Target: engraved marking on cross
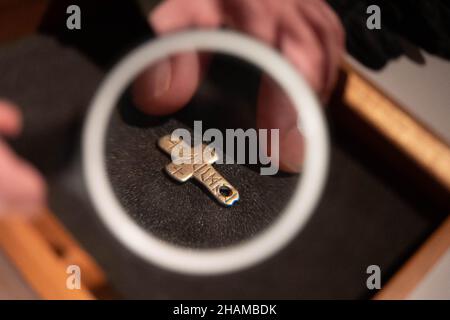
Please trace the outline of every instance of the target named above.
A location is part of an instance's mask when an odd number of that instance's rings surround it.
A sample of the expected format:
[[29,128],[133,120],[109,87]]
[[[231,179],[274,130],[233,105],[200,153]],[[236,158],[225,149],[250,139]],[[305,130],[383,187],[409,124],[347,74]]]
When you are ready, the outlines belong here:
[[[240,199],[238,191],[215,170],[212,164],[218,160],[218,155],[214,152],[208,152],[209,156],[195,154],[197,148],[190,148],[190,159],[189,163],[175,164],[177,163],[172,162],[165,166],[166,171],[171,177],[180,182],[184,182],[193,177],[203,185],[214,197],[217,201],[226,206],[230,206]],[[158,146],[164,151],[170,155],[177,157],[177,159],[181,159],[185,156],[183,154],[175,155],[172,154],[172,149],[180,143],[186,143],[181,139],[172,142],[170,134],[159,139]],[[202,144],[202,152],[205,150],[206,146]]]

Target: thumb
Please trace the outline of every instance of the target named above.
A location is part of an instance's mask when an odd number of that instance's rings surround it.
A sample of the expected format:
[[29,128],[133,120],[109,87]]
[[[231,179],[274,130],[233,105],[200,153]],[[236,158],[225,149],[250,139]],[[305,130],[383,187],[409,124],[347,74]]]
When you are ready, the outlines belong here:
[[[279,129],[279,161],[280,169],[287,172],[297,173],[301,171],[304,157],[304,137],[300,132],[297,125],[298,116],[297,112],[291,102],[280,87],[272,80],[265,76],[262,80],[258,99],[257,120],[257,126],[261,129]],[[271,147],[269,144],[268,149],[270,152]]]
[[[135,104],[144,112],[156,115],[166,115],[178,111],[191,99],[197,89],[207,64],[208,59],[207,55],[194,52],[185,52],[165,59],[148,68],[138,76],[132,87],[132,91]],[[194,27],[214,28],[220,26],[222,19],[221,11],[216,0],[198,0],[191,2],[183,0],[167,0],[160,5],[152,12],[149,21],[159,35]]]
[[[46,189],[44,180],[38,172],[29,164],[16,156],[6,143],[0,139],[0,217],[6,213],[15,212],[24,213],[28,215],[36,212],[36,209],[42,207],[45,201],[45,191]],[[16,135],[20,132],[21,126],[21,116],[17,107],[11,103],[1,99],[0,104],[0,133],[11,135]]]
[[4,142],[0,140],[0,216],[13,211],[28,214],[32,214],[45,205],[46,186],[43,178],[30,164],[17,157]]
[[132,93],[135,104],[144,112],[154,115],[166,115],[177,111],[183,107],[192,97],[197,89],[200,79],[200,68],[201,63],[199,57],[196,53],[184,53],[173,57],[169,57],[151,66],[138,76],[132,87]]
[[16,135],[20,132],[21,126],[21,121],[22,121],[20,112],[16,106],[9,102],[4,100],[0,100],[0,134],[11,135]]

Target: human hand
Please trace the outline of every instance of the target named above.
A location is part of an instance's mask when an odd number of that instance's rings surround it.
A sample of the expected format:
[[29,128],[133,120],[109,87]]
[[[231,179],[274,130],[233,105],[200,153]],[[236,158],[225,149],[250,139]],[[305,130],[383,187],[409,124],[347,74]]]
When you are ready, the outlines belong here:
[[[344,33],[340,21],[324,0],[195,0],[191,1],[179,0],[166,0],[151,13],[149,21],[159,35],[194,27],[215,28],[225,25],[249,34],[278,49],[299,71],[318,95],[322,102],[326,102],[336,82],[340,57],[344,47]],[[197,89],[206,65],[203,57],[195,53],[183,53],[159,63],[145,71],[138,77],[133,86],[133,94],[136,105],[145,112],[155,115],[166,115],[179,110],[191,99]],[[259,93],[257,117],[258,128],[280,129],[280,169],[291,172],[299,172],[303,161],[304,143],[303,138],[297,128],[297,115],[295,109],[279,87],[267,77],[263,77]]]
[[[46,189],[44,180],[38,172],[27,162],[16,155],[10,148],[5,141],[0,138],[0,218],[7,213],[17,212],[27,215],[33,215],[44,205]],[[9,102],[0,100],[0,134],[12,137],[17,136],[21,130],[21,115],[17,108]]]

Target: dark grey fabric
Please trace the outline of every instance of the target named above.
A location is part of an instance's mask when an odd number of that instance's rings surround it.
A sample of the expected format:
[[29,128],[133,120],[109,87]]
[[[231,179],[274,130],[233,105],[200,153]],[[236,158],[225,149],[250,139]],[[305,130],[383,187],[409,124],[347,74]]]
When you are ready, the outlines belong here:
[[[29,159],[41,170],[47,174],[51,174],[62,168],[70,157],[71,147],[74,143],[76,138],[76,127],[80,124],[89,101],[102,76],[97,67],[70,48],[61,47],[58,43],[50,38],[37,36],[33,36],[12,44],[3,46],[0,51],[0,97],[12,100],[23,110],[23,132],[19,138],[11,141],[17,152]],[[82,71],[78,68],[83,65]]]
[[[106,230],[90,206],[82,180],[76,142],[70,145],[70,160],[64,162],[63,170],[49,179],[51,207],[81,243],[97,260],[105,270],[114,287],[126,298],[363,298],[372,295],[365,287],[367,265],[374,264],[380,265],[384,281],[390,276],[434,227],[438,219],[429,214],[434,210],[432,205],[423,207],[403,196],[392,185],[390,180],[395,179],[395,172],[387,179],[368,169],[360,157],[350,152],[346,145],[353,141],[333,138],[331,168],[325,192],[316,211],[304,230],[283,250],[268,260],[252,268],[228,275],[205,277],[193,277],[166,271],[145,262],[133,255],[116,241]],[[24,111],[30,121],[46,121],[45,130],[32,137],[37,151],[55,143],[45,138],[61,121],[57,113],[63,102],[67,109],[77,110],[86,106],[99,81],[90,80],[92,65],[73,51],[64,56],[65,49],[50,43],[45,39],[40,39],[38,44],[29,45],[25,43],[16,54],[16,58],[0,59],[0,71],[13,65],[16,72],[0,73],[0,86],[2,95],[27,105]],[[204,212],[195,213],[197,200],[202,202],[202,208],[211,212],[209,223],[222,217],[208,207],[214,206],[200,189],[191,182],[181,187],[191,190],[182,193],[184,198],[172,196],[172,191],[178,187],[160,171],[169,158],[155,150],[153,154],[156,162],[145,162],[138,174],[130,158],[124,163],[110,162],[120,173],[124,190],[130,186],[129,208],[133,209],[133,196],[140,199],[152,194],[148,188],[156,188],[157,196],[169,197],[176,207],[188,204],[187,215],[205,216]],[[121,134],[123,141],[117,141],[118,146],[130,145],[130,152],[137,152],[140,144],[145,151],[156,147],[153,141],[138,138],[144,124],[140,127],[122,128],[128,134]],[[235,185],[259,183],[259,177],[251,176],[251,180],[243,182],[245,168],[219,168]],[[244,192],[244,201],[253,201],[266,190],[282,197],[289,195],[285,190],[278,190],[265,180],[253,193]],[[264,207],[253,210],[250,206],[242,219],[254,219],[255,225],[260,225],[259,216],[273,217]],[[66,73],[57,72],[53,67],[56,59],[62,66],[71,67],[71,76],[78,80],[77,94],[72,96],[73,89]],[[194,239],[193,243],[204,245],[208,234],[221,240],[221,235],[212,230],[200,239]],[[178,236],[178,242],[189,241],[190,231]],[[33,66],[39,66],[39,74],[45,74],[45,82],[35,76],[36,70]],[[187,219],[179,210],[170,219]],[[19,73],[22,80],[13,86],[9,84]],[[384,171],[387,165],[379,161],[379,168]],[[150,187],[156,182],[165,186],[163,195],[161,185]],[[367,156],[372,157],[370,149],[363,149]],[[132,172],[130,181],[123,173]],[[137,176],[142,177],[143,181],[133,180]],[[174,124],[180,117],[167,122]],[[164,208],[160,202],[154,208]],[[43,49],[47,54],[37,55]],[[101,74],[96,74],[95,79],[101,78]],[[111,139],[118,133],[111,132]],[[143,223],[152,224],[147,218]],[[37,93],[37,98],[31,99]]]

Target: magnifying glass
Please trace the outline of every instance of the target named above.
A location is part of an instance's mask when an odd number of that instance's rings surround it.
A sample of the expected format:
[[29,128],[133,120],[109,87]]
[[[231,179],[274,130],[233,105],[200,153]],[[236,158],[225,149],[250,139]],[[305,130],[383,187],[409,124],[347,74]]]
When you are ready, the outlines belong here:
[[[111,233],[127,248],[150,263],[175,272],[196,275],[209,275],[233,272],[255,265],[270,257],[287,245],[302,229],[313,212],[322,192],[327,174],[329,151],[328,137],[325,120],[316,96],[303,78],[289,62],[273,49],[256,40],[232,31],[204,31],[200,30],[183,32],[171,35],[143,44],[128,55],[109,73],[93,99],[85,124],[82,144],[84,176],[91,199],[98,214]],[[229,55],[242,59],[259,68],[269,75],[286,94],[294,106],[298,114],[298,121],[297,125],[305,140],[305,153],[301,179],[299,179],[293,195],[282,212],[270,225],[255,236],[235,244],[218,248],[186,248],[166,241],[147,231],[132,219],[115,193],[108,172],[106,161],[106,144],[110,119],[121,96],[130,84],[144,69],[166,57],[182,52],[197,51],[203,50]]]

